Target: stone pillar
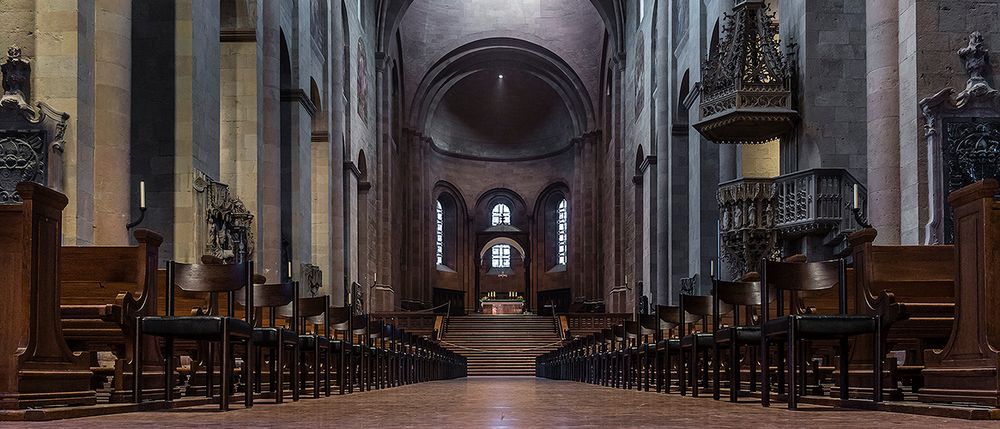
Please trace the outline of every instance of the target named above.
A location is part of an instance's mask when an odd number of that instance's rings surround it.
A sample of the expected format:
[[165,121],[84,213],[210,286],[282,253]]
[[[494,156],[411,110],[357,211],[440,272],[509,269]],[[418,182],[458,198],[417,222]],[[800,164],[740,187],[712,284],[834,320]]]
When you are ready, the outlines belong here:
[[[71,116],[64,138],[67,142],[64,155],[63,189],[70,201],[63,212],[63,224],[64,244],[81,245],[93,244],[94,138],[93,132],[94,110],[94,19],[94,0],[67,2],[59,0],[36,0],[33,5],[18,1],[0,7],[5,22],[17,22],[23,30],[12,32],[11,42],[30,46],[34,40],[34,49],[26,49],[25,53],[32,58],[32,99],[44,101]],[[19,20],[27,17],[33,8],[32,19]]]
[[129,242],[125,226],[129,221],[130,208],[139,206],[139,201],[131,201],[130,172],[131,68],[131,0],[96,0],[95,6],[95,106],[94,143],[95,141],[93,170],[100,173],[94,175],[94,243],[100,245],[124,245]]
[[264,1],[258,3],[258,23],[257,28],[259,80],[258,87],[258,181],[257,193],[259,197],[257,207],[257,271],[272,280],[279,280],[281,259],[280,178],[281,171],[280,158],[280,29],[278,20],[280,16],[280,2]]
[[655,108],[653,115],[655,135],[655,155],[658,161],[655,180],[658,191],[655,195],[658,212],[654,218],[656,235],[652,247],[655,257],[656,271],[651,278],[650,286],[655,286],[657,301],[650,304],[667,304],[673,292],[671,286],[671,227],[674,221],[674,209],[670,204],[672,197],[672,178],[671,147],[673,142],[671,134],[671,94],[675,93],[670,71],[672,64],[670,52],[670,8],[661,3],[655,8],[653,25],[656,37],[653,52],[653,66],[656,88],[652,95]]
[[870,222],[879,232],[876,243],[887,245],[900,244],[900,142],[899,49],[899,24],[898,1],[882,1],[878,2],[866,2],[866,66],[867,88],[867,136],[868,214]]
[[195,179],[202,174],[217,181],[220,175],[219,149],[220,129],[220,31],[219,3],[190,0],[180,0],[175,3],[174,137],[173,194],[174,214],[173,225],[173,258],[187,263],[198,261],[204,252],[201,234],[205,225],[196,201]]
[[329,62],[327,78],[329,91],[327,119],[330,132],[330,165],[328,169],[330,196],[329,203],[330,235],[329,239],[331,267],[330,274],[324,273],[324,280],[328,285],[333,305],[343,305],[345,292],[344,235],[345,228],[344,211],[344,137],[346,132],[344,121],[340,119],[345,117],[343,78],[346,65],[343,60],[344,32],[341,16],[342,2],[331,2],[329,10],[328,40],[329,40],[327,55]]

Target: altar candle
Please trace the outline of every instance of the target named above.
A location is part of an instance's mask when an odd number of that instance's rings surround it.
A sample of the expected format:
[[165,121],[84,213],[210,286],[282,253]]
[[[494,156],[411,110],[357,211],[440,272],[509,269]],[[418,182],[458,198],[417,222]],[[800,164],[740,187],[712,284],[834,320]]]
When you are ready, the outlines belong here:
[[287,269],[288,277],[291,278],[292,276],[292,262],[290,259],[287,263]]
[[140,181],[140,208],[146,208],[145,191],[145,185],[144,181]]
[[710,276],[714,278],[715,276],[715,261],[716,260],[712,259],[710,261]]
[[373,280],[376,285],[377,283],[377,273],[378,272],[374,273],[374,278]]
[[856,209],[860,208],[859,201],[859,188],[858,184],[854,184],[853,187],[853,203],[852,208]]

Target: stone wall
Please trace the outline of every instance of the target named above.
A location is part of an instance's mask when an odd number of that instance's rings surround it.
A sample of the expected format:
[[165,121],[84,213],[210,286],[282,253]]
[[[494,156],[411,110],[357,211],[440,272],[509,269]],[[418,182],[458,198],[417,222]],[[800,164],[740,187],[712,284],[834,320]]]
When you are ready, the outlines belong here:
[[973,31],[983,32],[985,45],[993,50],[1000,49],[1000,2],[990,1],[902,0],[899,4],[899,96],[901,200],[900,205],[901,242],[913,244],[923,242],[925,235],[924,227],[929,218],[927,203],[928,184],[926,143],[923,136],[923,119],[917,107],[919,100],[934,94],[945,87],[964,88],[967,77],[955,51],[968,45],[968,34]]

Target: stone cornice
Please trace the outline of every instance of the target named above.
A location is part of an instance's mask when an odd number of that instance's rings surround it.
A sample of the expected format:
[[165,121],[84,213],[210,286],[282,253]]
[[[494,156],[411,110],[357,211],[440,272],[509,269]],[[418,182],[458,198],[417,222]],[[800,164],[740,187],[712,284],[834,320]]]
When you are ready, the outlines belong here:
[[297,102],[302,105],[310,116],[314,116],[317,110],[317,107],[303,89],[299,88],[295,89],[285,89],[281,90],[281,102]]
[[242,43],[240,42],[251,43],[256,42],[256,31],[253,29],[235,29],[231,30],[220,30],[220,42],[225,43]]

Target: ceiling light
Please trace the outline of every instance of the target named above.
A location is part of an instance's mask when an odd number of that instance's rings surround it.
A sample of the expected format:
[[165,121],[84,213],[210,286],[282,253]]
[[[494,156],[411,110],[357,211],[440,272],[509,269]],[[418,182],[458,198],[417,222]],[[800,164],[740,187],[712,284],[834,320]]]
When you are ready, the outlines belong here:
[[498,77],[498,79],[502,79],[505,77],[501,74],[499,74]]

